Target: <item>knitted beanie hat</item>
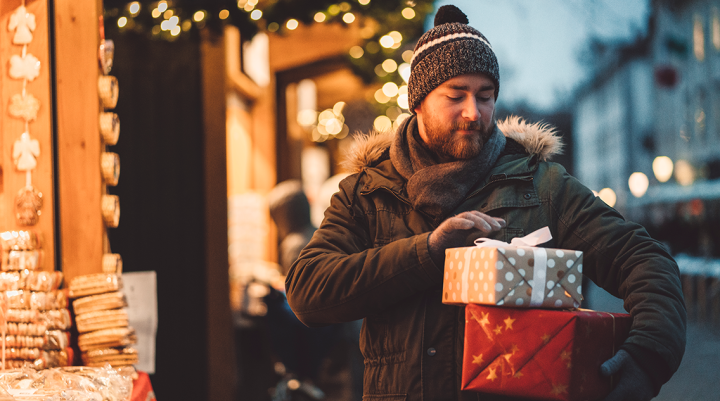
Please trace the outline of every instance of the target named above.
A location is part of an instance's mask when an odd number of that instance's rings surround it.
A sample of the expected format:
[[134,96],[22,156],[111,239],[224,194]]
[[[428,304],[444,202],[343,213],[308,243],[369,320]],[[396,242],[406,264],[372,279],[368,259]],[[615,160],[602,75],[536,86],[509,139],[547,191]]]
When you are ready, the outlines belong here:
[[499,66],[495,55],[489,42],[480,32],[468,25],[467,16],[459,9],[452,5],[446,5],[439,8],[434,20],[434,27],[423,34],[416,45],[411,63],[411,73],[408,84],[408,91],[409,109],[413,114],[415,109],[429,93],[442,83],[457,76],[469,73],[483,73],[492,79],[495,85],[495,99],[497,99],[499,88]]

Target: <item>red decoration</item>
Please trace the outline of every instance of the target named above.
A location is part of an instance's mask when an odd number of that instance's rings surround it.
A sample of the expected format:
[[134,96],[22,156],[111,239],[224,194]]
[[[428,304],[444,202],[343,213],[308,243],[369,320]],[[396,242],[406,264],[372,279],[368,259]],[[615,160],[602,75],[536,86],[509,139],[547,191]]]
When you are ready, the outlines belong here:
[[669,88],[673,88],[677,84],[678,80],[678,72],[674,67],[670,66],[657,66],[654,71],[655,79],[656,83],[661,87]]
[[462,377],[462,389],[509,396],[553,400],[579,401],[601,399],[608,394],[617,378],[608,378],[601,375],[600,366],[617,352],[627,336],[632,322],[630,315],[585,310],[567,311],[536,309],[505,308],[470,304],[466,306],[465,344]]
[[137,379],[133,380],[133,388],[131,397],[129,401],[156,401],[156,399],[148,374],[139,370],[137,373],[138,375]]

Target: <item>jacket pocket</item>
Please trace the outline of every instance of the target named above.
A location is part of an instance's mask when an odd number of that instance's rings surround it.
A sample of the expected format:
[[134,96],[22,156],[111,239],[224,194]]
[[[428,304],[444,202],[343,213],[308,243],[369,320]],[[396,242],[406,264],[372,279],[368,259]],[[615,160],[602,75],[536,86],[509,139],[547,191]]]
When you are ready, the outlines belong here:
[[362,400],[373,401],[407,401],[407,395],[403,394],[367,394],[363,396]]

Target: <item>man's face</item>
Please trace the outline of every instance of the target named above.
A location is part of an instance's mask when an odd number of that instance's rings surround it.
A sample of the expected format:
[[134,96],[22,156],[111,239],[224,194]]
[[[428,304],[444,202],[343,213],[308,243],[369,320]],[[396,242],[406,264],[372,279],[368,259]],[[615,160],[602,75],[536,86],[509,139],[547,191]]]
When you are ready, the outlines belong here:
[[471,73],[458,76],[444,82],[427,95],[420,105],[415,110],[418,120],[419,135],[431,151],[435,152],[442,161],[447,161],[472,158],[478,155],[494,128],[493,122],[495,101],[494,97],[495,87],[493,82],[487,75],[479,73]]

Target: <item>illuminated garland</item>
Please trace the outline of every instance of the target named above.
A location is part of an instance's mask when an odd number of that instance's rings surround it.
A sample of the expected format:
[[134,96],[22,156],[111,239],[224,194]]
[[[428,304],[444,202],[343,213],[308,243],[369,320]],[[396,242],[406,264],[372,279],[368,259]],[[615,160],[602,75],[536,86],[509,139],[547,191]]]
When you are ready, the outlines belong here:
[[351,0],[340,2],[333,0],[250,0],[225,1],[221,0],[188,0],[136,1],[132,2],[105,0],[105,20],[106,30],[117,29],[119,34],[130,31],[147,35],[152,38],[172,41],[197,37],[198,29],[207,28],[220,32],[224,24],[231,24],[238,27],[244,40],[249,40],[258,32],[268,32],[283,35],[295,29],[300,25],[336,23],[345,25],[358,24],[362,42],[349,50],[348,59],[354,73],[367,84],[376,83],[384,85],[374,93],[376,111],[381,115],[375,121],[375,128],[386,129],[407,117],[407,80],[410,69],[409,63],[415,42],[424,31],[425,17],[434,10],[433,0]]

